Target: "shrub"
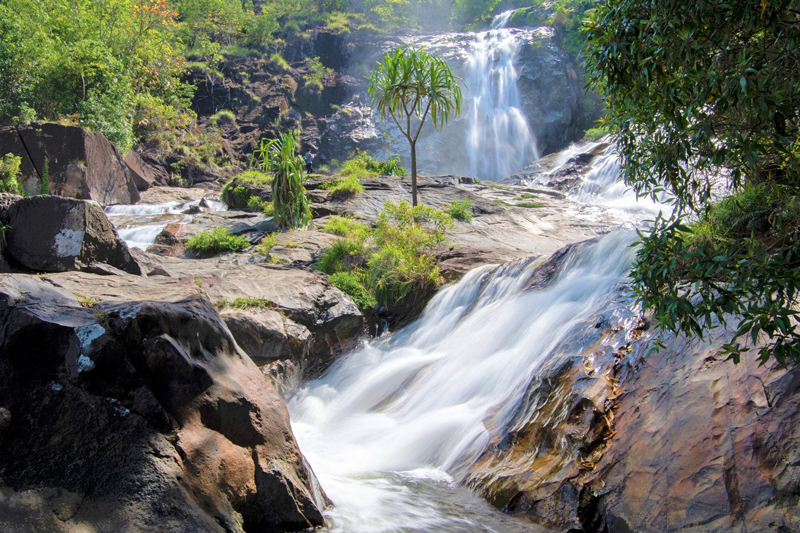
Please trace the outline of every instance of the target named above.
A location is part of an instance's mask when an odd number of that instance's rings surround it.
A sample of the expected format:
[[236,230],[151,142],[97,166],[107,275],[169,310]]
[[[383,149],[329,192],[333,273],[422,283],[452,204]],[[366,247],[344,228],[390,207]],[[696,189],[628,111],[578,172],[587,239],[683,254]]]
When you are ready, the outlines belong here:
[[291,68],[288,62],[278,53],[275,53],[270,56],[270,61],[284,71],[288,71],[292,69]]
[[263,256],[268,257],[272,248],[277,244],[277,239],[274,234],[270,234],[265,237],[262,240],[256,247],[256,251]]
[[331,275],[337,272],[347,271],[351,270],[351,265],[363,263],[363,257],[367,255],[368,251],[364,244],[354,239],[344,239],[336,242],[322,254],[315,266],[316,269]]
[[341,166],[340,173],[345,176],[353,176],[360,179],[365,178],[377,177],[383,175],[406,175],[406,169],[400,163],[399,157],[393,157],[386,161],[381,161],[361,151],[357,151],[355,156],[347,161]]
[[587,129],[584,135],[583,140],[592,142],[596,141],[610,133],[606,126],[598,126],[598,127]]
[[345,177],[342,177],[335,180],[328,181],[321,184],[321,188],[327,189],[335,196],[346,197],[350,197],[365,191],[364,186],[359,182],[357,177],[353,175]]
[[473,201],[467,198],[462,200],[453,200],[447,208],[448,214],[457,220],[468,222],[472,220],[473,216],[471,209]]
[[21,161],[21,157],[8,153],[0,160],[0,192],[5,192],[17,194],[24,194],[22,187],[17,178],[20,169]]
[[217,126],[221,126],[230,124],[235,125],[236,123],[236,116],[232,111],[228,110],[220,110],[215,114],[211,116],[209,120],[213,125]]
[[453,227],[452,218],[447,214],[427,206],[412,207],[408,202],[403,201],[398,204],[387,202],[374,229],[369,229],[364,225],[338,217],[331,217],[323,230],[346,237],[324,252],[315,268],[331,275],[339,273],[350,273],[349,277],[342,276],[340,281],[356,294],[362,303],[366,301],[355,284],[356,280],[371,296],[369,300],[390,308],[412,295],[413,304],[421,303],[442,280],[434,259],[425,253],[431,248],[444,241],[447,231]]
[[305,85],[313,88],[319,91],[323,91],[323,85],[322,81],[324,77],[331,74],[332,70],[322,65],[319,57],[315,57],[307,61],[307,73],[304,79]]
[[355,238],[359,236],[365,236],[369,229],[366,225],[347,218],[336,216],[330,216],[323,227],[323,231],[327,233],[349,238]]
[[239,174],[230,180],[223,186],[220,196],[221,201],[231,208],[238,209],[242,209],[247,208],[255,210],[261,210],[264,206],[250,205],[251,197],[250,191],[245,185],[253,187],[267,188],[272,184],[273,177],[260,171],[250,169]]
[[350,272],[346,271],[333,273],[329,278],[330,283],[347,294],[360,309],[365,309],[377,306],[377,302],[374,296],[365,285],[360,275],[356,272]]
[[296,142],[294,134],[290,133],[282,134],[279,139],[269,140],[262,140],[259,149],[255,151],[251,159],[251,166],[260,165],[262,169],[269,169],[275,177],[272,184],[273,188],[274,220],[280,225],[286,227],[305,227],[312,218],[309,199],[306,194],[305,187],[304,162],[296,153]]
[[263,211],[265,207],[265,203],[260,197],[254,196],[250,196],[247,202],[247,209],[254,211]]
[[187,249],[200,256],[210,256],[226,252],[237,252],[250,245],[249,241],[244,237],[237,235],[232,235],[227,228],[214,228],[214,229],[202,232],[189,238],[186,245]]
[[273,217],[274,215],[274,204],[270,202],[264,202],[263,204],[262,211],[265,216],[269,217]]

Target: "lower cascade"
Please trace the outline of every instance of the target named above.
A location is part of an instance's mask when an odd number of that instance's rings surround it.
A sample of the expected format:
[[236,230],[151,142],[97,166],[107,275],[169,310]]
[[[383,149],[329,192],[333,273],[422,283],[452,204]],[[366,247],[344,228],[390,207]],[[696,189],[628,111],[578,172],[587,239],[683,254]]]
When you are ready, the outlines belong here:
[[461,282],[438,293],[418,321],[387,339],[373,342],[338,361],[325,376],[306,384],[289,402],[293,428],[300,445],[335,507],[329,511],[334,531],[537,531],[536,527],[491,510],[479,497],[458,486],[492,439],[513,423],[529,382],[542,367],[565,355],[560,347],[623,290],[632,257],[635,232],[619,230],[590,245],[569,251],[552,281],[540,273],[537,260],[521,260],[502,267],[481,267],[469,273]]

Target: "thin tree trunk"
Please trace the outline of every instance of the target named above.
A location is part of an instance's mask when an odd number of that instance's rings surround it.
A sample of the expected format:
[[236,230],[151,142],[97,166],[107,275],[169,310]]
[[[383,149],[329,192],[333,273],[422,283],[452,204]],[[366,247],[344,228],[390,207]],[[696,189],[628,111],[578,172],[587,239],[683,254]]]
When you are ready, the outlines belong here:
[[416,153],[416,143],[412,141],[411,146],[411,174],[412,196],[412,206],[416,207],[418,203],[417,198],[417,176]]

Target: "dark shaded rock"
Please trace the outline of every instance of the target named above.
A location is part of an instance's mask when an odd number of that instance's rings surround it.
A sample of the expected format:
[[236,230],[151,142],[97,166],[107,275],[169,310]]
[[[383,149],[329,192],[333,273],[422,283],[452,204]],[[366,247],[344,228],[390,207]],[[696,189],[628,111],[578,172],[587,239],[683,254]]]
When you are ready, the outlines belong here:
[[23,266],[36,271],[57,272],[79,269],[96,262],[107,264],[133,274],[141,274],[141,268],[131,256],[126,244],[119,237],[100,206],[95,203],[53,196],[38,196],[19,199],[7,209],[4,215],[10,228],[6,233],[6,244],[5,253]]
[[53,194],[80,199],[94,200],[103,205],[116,204],[130,204],[138,202],[139,195],[126,164],[114,146],[99,132],[91,132],[76,126],[65,126],[49,123],[36,123],[26,126],[7,126],[0,128],[0,153],[13,153],[22,158],[21,169],[21,182],[28,194],[40,193],[43,175],[47,169],[48,188]]
[[163,167],[154,165],[150,162],[144,159],[134,150],[130,150],[125,156],[124,161],[130,173],[132,180],[139,191],[144,191],[156,184],[165,186],[168,182],[168,175]]
[[207,301],[197,297],[176,301],[126,301],[84,309],[74,295],[34,276],[11,275],[0,280],[0,405],[0,530],[24,533],[38,531],[70,531],[88,527],[96,530],[186,532],[298,531],[323,525],[320,510],[327,502],[293,438],[285,405],[252,362],[240,352],[221,319]]
[[238,344],[259,367],[280,360],[291,360],[298,366],[303,366],[305,357],[308,355],[313,343],[312,335],[308,329],[272,310],[239,310],[232,309],[223,311],[221,315]]

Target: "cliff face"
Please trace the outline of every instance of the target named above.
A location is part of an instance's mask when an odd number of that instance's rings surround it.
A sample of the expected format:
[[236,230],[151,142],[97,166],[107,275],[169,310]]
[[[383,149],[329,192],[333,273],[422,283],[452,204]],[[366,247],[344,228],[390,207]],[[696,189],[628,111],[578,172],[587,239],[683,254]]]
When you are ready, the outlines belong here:
[[[361,30],[339,34],[322,28],[291,40],[283,53],[289,64],[288,70],[279,66],[266,57],[256,55],[228,57],[220,71],[223,76],[195,72],[192,81],[199,87],[193,106],[204,121],[221,109],[230,109],[236,114],[236,125],[226,125],[222,129],[236,158],[245,162],[261,137],[274,137],[279,130],[300,129],[303,145],[319,153],[318,164],[345,160],[358,148],[382,158],[398,155],[408,164],[409,145],[391,120],[381,121],[371,108],[366,89],[366,78],[374,64],[393,48],[414,44],[445,58],[458,76],[466,80],[470,51],[478,37],[476,32],[410,36],[387,36]],[[516,56],[517,83],[520,92],[522,109],[535,137],[538,152],[543,154],[558,150],[581,136],[599,114],[594,97],[585,95],[580,68],[571,56],[562,50],[551,28],[511,30],[520,42]],[[439,133],[429,124],[422,133],[418,147],[419,169],[426,173],[470,173],[462,163],[465,158],[452,158],[445,154],[462,154],[466,150],[465,135],[469,112],[465,105],[464,113]],[[321,75],[321,87],[308,84],[309,60],[315,56],[326,69]],[[470,88],[465,86],[465,95],[469,97]]]

